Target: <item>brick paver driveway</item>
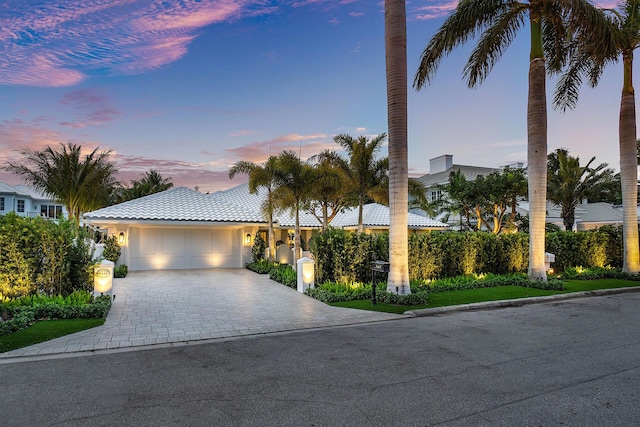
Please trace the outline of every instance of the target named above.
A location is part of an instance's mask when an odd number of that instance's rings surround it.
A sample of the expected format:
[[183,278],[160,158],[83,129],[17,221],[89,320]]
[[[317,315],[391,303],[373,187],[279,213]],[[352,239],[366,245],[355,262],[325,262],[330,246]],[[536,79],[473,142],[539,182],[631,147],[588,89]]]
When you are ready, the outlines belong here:
[[267,275],[259,275],[244,269],[212,269],[208,270],[183,270],[130,272],[126,279],[114,279],[115,299],[107,320],[102,326],[28,347],[1,354],[0,358],[70,353],[142,346],[148,346],[232,337],[398,319],[405,316],[331,307],[269,279]]

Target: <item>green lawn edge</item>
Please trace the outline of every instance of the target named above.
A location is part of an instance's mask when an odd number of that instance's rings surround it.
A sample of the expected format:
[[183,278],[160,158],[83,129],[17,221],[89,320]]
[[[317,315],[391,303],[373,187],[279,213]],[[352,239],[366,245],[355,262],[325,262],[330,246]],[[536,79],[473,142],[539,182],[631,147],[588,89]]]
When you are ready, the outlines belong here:
[[0,353],[2,353],[43,342],[56,338],[84,330],[103,325],[106,320],[105,318],[99,318],[97,319],[72,319],[46,320],[38,321],[29,327],[6,335],[0,336]]
[[564,281],[565,290],[560,291],[544,290],[515,286],[505,286],[464,290],[447,291],[430,293],[428,304],[415,306],[399,305],[380,303],[373,305],[370,299],[343,302],[329,303],[329,305],[339,307],[401,314],[407,311],[483,302],[525,298],[590,291],[604,289],[613,289],[640,286],[640,282],[636,281],[620,279],[598,279],[594,280],[568,280]]

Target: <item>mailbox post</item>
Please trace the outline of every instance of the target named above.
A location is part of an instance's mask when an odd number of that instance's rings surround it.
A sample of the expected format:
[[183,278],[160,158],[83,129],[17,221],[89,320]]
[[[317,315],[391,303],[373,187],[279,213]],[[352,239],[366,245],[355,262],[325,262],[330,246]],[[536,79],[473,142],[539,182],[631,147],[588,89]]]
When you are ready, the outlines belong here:
[[372,262],[372,303],[373,305],[377,304],[376,297],[376,277],[375,273],[388,273],[390,269],[390,263],[386,261],[377,260]]

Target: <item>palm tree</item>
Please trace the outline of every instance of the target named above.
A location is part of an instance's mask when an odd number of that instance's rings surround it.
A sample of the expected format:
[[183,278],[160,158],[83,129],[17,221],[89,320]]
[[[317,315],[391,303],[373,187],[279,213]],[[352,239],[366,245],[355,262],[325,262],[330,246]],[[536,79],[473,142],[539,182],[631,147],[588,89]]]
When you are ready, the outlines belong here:
[[118,183],[114,177],[116,170],[115,165],[108,160],[111,151],[105,151],[99,152],[99,146],[88,154],[82,156],[82,146],[71,143],[62,144],[57,148],[47,147],[41,151],[25,149],[20,153],[26,157],[26,163],[9,163],[4,169],[21,176],[29,184],[60,201],[66,207],[70,217],[79,220],[83,213],[101,208],[108,205]]
[[309,211],[313,215],[322,223],[323,231],[326,231],[330,222],[347,204],[348,189],[346,172],[348,169],[348,163],[334,150],[326,149],[317,155],[311,157],[309,161],[314,162],[314,175],[311,186],[311,201],[309,207]]
[[626,0],[619,9],[604,10],[608,23],[601,28],[612,31],[608,34],[602,35],[602,31],[587,31],[574,38],[571,46],[571,58],[569,66],[557,84],[553,105],[564,110],[575,107],[583,77],[587,78],[592,87],[596,86],[606,65],[623,59],[623,78],[619,124],[620,169],[623,209],[623,236],[624,248],[623,271],[633,273],[640,273],[640,255],[637,219],[637,156],[635,98],[632,80],[634,51],[640,44],[640,0]]
[[387,285],[388,290],[403,295],[410,294],[408,262],[408,153],[407,130],[407,64],[406,41],[406,11],[405,0],[385,0],[385,41],[389,147],[389,216],[390,220],[389,249],[390,270]]
[[240,161],[234,164],[229,172],[229,178],[233,179],[238,173],[248,175],[249,179],[249,192],[254,195],[261,186],[267,190],[267,196],[262,206],[262,210],[267,219],[268,225],[268,246],[269,250],[268,259],[272,263],[276,258],[276,247],[273,221],[273,217],[275,210],[273,193],[276,167],[276,157],[270,156],[267,161],[262,164],[257,164],[247,161]]
[[275,188],[273,192],[274,200],[278,208],[289,210],[295,217],[294,258],[294,262],[301,257],[301,242],[299,214],[303,204],[310,198],[310,188],[313,176],[313,167],[307,163],[302,161],[294,151],[283,151],[276,159],[276,166],[274,174],[274,178]]
[[518,2],[511,0],[462,0],[451,15],[429,42],[422,55],[420,64],[414,80],[414,88],[421,89],[432,80],[443,56],[447,55],[456,47],[477,36],[478,41],[464,69],[464,75],[469,87],[477,87],[484,80],[523,26],[528,22],[530,29],[530,53],[527,121],[530,224],[529,279],[547,281],[544,261],[545,251],[547,123],[546,100],[546,71],[557,72],[561,69],[566,59],[564,43],[571,33],[591,28],[596,36],[602,26],[597,25],[604,20],[597,9],[584,0],[533,0]]
[[131,187],[125,187],[121,188],[117,203],[135,199],[159,192],[167,190],[173,187],[173,183],[171,182],[171,178],[164,178],[160,172],[152,168],[151,170],[147,171],[140,180],[131,180]]
[[602,181],[611,176],[612,170],[607,168],[607,163],[603,163],[594,168],[590,165],[596,160],[594,155],[585,166],[580,166],[580,158],[569,155],[567,149],[558,149],[548,155],[548,199],[561,207],[561,214],[566,231],[572,230],[575,220],[575,209],[578,204],[589,197]]
[[354,138],[347,134],[341,134],[334,137],[334,141],[342,147],[346,152],[348,159],[348,166],[345,171],[350,185],[353,189],[356,198],[359,211],[359,220],[358,231],[363,233],[363,207],[368,198],[373,198],[373,191],[377,189],[385,178],[388,168],[388,161],[386,158],[380,159],[375,158],[381,147],[387,135],[383,133],[370,140],[364,135]]

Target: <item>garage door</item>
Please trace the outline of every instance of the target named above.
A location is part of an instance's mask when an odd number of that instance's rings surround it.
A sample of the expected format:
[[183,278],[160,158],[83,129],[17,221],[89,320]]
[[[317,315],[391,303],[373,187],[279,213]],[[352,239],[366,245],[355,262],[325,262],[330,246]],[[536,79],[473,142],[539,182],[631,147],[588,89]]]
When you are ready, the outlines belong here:
[[177,269],[190,269],[224,267],[241,267],[240,242],[239,231],[230,229],[169,228],[148,228],[131,228],[129,242],[130,253],[129,262],[129,269],[134,270]]

